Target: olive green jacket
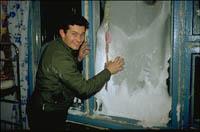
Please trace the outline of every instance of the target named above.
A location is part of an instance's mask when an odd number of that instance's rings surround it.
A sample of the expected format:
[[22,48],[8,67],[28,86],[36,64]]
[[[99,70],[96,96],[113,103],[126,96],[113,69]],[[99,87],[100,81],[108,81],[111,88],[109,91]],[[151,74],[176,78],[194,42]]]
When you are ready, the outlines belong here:
[[79,63],[77,59],[78,52],[73,50],[64,43],[61,38],[52,41],[48,44],[44,50],[42,55],[40,61],[36,77],[36,88],[38,92],[39,98],[39,103],[43,110],[47,111],[68,109],[73,102],[74,96],[82,99],[88,98],[98,92],[110,78],[111,74],[107,69],[105,69],[93,77],[88,80],[85,79],[81,73],[78,67]]

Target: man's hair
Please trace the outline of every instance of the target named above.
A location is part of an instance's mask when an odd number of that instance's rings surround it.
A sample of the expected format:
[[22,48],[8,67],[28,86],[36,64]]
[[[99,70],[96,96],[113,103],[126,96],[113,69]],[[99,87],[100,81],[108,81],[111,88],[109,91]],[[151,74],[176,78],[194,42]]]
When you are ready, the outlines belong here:
[[62,21],[59,25],[59,29],[63,29],[65,32],[69,29],[69,25],[75,25],[84,26],[87,30],[89,27],[89,23],[83,16],[79,15],[71,15],[69,16],[68,16],[64,19]]

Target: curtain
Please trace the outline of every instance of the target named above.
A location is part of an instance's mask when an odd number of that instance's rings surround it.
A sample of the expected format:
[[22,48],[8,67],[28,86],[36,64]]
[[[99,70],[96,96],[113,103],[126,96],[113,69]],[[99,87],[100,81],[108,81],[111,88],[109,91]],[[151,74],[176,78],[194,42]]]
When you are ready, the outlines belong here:
[[[28,83],[29,82],[28,77],[28,34],[28,30],[29,10],[29,5],[30,1],[8,1],[7,5],[8,23],[8,28],[10,35],[10,41],[15,44],[19,49],[20,76],[21,93],[22,109],[22,114],[23,126],[26,127],[27,127],[27,121],[26,114],[25,110],[27,97]],[[10,116],[10,118],[15,118],[11,116]]]

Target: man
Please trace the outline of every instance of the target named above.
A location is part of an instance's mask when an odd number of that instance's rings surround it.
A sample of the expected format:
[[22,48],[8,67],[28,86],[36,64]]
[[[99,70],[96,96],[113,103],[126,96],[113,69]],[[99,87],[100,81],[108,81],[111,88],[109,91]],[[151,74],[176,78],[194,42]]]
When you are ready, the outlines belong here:
[[88,80],[85,80],[82,75],[80,69],[80,63],[83,59],[89,53],[89,49],[85,40],[85,36],[86,30],[89,25],[88,21],[82,16],[72,16],[67,19],[65,23],[60,26],[59,30],[60,38],[59,38],[48,43],[48,44],[44,50],[40,60],[36,77],[36,84],[35,90],[30,100],[27,105],[27,112],[29,121],[29,125],[32,130],[39,130],[43,129],[53,131],[51,130],[56,130],[65,131],[65,118],[67,114],[68,108],[72,105],[74,97],[77,97],[83,99],[88,98],[98,92],[110,78],[111,75],[117,73],[123,69],[124,61],[122,57],[116,57],[113,61],[109,61],[105,66],[105,69],[103,70],[95,76]]

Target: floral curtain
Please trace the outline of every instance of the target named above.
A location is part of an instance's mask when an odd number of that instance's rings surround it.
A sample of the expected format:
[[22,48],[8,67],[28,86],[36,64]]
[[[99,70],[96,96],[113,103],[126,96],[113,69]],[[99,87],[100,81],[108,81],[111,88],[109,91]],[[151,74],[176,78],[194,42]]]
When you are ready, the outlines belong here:
[[[10,41],[16,45],[18,47],[19,51],[20,74],[20,83],[21,93],[22,109],[22,113],[23,127],[25,130],[28,125],[27,126],[27,121],[26,114],[25,110],[27,97],[28,83],[29,82],[28,77],[28,29],[29,11],[29,7],[30,1],[9,1],[3,0],[5,1],[1,1],[1,8],[2,8],[1,12],[1,16],[6,16],[7,20],[8,21],[1,21],[2,23],[1,29],[1,33],[3,33],[3,26],[7,28],[9,33]],[[6,107],[6,113],[2,114],[1,112],[1,115],[7,115],[4,117],[8,119],[5,120],[18,120],[15,118],[19,118],[16,114],[12,114],[17,112],[17,108],[16,104],[12,104],[12,106]]]

